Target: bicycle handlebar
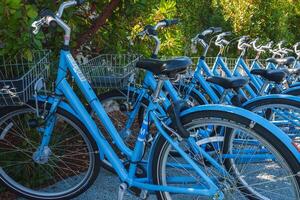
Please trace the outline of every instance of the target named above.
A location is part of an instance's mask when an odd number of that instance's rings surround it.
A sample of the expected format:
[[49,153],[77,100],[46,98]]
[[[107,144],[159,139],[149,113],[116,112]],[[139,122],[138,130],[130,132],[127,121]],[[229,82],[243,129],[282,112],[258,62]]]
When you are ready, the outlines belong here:
[[157,36],[157,30],[160,28],[167,27],[178,24],[179,22],[179,20],[177,19],[165,19],[160,21],[154,26],[150,25],[146,25],[143,30],[144,31],[139,32],[138,35],[139,36],[144,37],[146,35],[153,36]]
[[249,44],[250,38],[249,36],[242,36],[238,41],[238,49],[240,50],[244,50],[249,47],[251,47],[251,41]]
[[77,2],[77,6],[78,6],[82,5],[85,1],[86,0],[76,0]]
[[222,32],[222,28],[220,27],[211,27],[205,30],[201,33],[197,35],[199,39],[203,39],[206,35],[217,33],[218,33]]
[[158,23],[166,23],[161,25],[164,27],[168,27],[169,26],[176,25],[180,22],[179,21],[178,19],[165,19],[163,20],[162,20]]
[[[191,47],[193,52],[196,52],[196,45],[200,43],[203,48],[207,49],[209,45],[208,45],[204,39],[205,39],[205,36],[216,33],[218,33],[222,32],[222,28],[220,27],[211,27],[207,29],[198,34],[193,38],[191,39],[192,45]],[[208,50],[204,50],[206,51]]]
[[274,55],[278,55],[282,57],[285,55],[287,55],[289,53],[295,52],[291,49],[282,47],[285,42],[284,40],[280,40],[282,41],[278,42],[276,46],[277,46],[277,48],[270,50]]
[[146,36],[146,35],[151,37],[155,40],[156,44],[156,46],[153,52],[153,53],[152,57],[155,58],[157,57],[160,47],[160,43],[161,44],[159,37],[158,39],[158,34],[157,30],[160,28],[167,27],[178,24],[179,22],[179,20],[177,19],[165,19],[160,21],[154,26],[150,25],[146,25],[144,28],[144,30],[138,33],[138,36],[142,37]]
[[70,27],[61,20],[61,18],[65,9],[70,7],[73,6],[78,5],[78,6],[84,3],[85,0],[70,0],[72,1],[67,1],[62,3],[59,8],[56,14],[54,14],[51,10],[47,9],[42,10],[39,15],[39,20],[34,21],[31,26],[33,29],[33,34],[37,35],[39,31],[42,26],[46,26],[55,27],[58,25],[65,31],[64,39],[64,43],[67,47],[69,44],[71,31]]
[[294,48],[294,52],[299,56],[300,56],[300,49],[297,48],[300,46],[300,42],[298,42],[292,47]]
[[230,42],[223,38],[226,36],[230,36],[231,34],[231,32],[224,32],[218,35],[217,36],[216,40],[215,41],[215,45],[221,47],[227,46]]
[[260,53],[262,52],[266,52],[266,50],[270,50],[272,47],[274,43],[275,42],[271,41],[264,45],[261,45],[257,46],[256,44],[259,39],[260,38],[257,38],[250,43],[251,44],[252,44],[253,49],[258,52]]

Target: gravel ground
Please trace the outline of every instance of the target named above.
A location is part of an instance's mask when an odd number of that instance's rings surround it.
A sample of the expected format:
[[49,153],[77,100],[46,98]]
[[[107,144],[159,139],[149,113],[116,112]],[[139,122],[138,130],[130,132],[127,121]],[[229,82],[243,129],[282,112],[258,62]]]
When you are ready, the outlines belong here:
[[[105,170],[105,169],[101,168],[100,171],[99,175],[97,179],[93,185],[83,194],[76,198],[74,199],[77,200],[117,200],[118,190],[120,182],[117,176],[112,173]],[[124,198],[124,200],[137,200],[141,198],[136,197],[128,192],[127,192]],[[151,196],[147,199],[150,200],[154,200],[156,199],[154,195],[149,195]]]

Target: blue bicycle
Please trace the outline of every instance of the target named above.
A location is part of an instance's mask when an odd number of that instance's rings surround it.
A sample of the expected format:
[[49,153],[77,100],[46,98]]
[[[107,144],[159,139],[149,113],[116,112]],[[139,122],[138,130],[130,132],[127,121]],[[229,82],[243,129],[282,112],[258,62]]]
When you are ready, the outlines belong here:
[[[107,111],[111,117],[118,124],[122,121],[119,132],[124,140],[130,147],[136,140],[136,134],[139,129],[135,129],[143,117],[145,110],[140,108],[148,106],[148,97],[149,99],[148,91],[155,89],[156,82],[154,78],[152,73],[147,72],[142,84],[141,88],[131,87],[127,87],[123,88],[122,86],[118,87],[124,89],[116,89],[100,95],[101,102],[105,105]],[[205,146],[211,146],[207,143],[220,143],[225,139],[219,130],[219,135],[214,135],[213,131],[209,131],[198,137],[196,133],[194,137],[196,145],[194,145],[205,149]],[[178,102],[181,99],[178,94],[169,83],[164,83],[164,91],[165,93],[161,93],[161,95],[165,100],[163,104],[162,112],[167,111],[169,106],[171,105],[169,99],[174,100],[175,98]],[[156,45],[152,57],[156,58],[159,51],[159,46],[160,42],[157,33],[157,29],[161,26],[150,26],[146,26],[144,31],[139,34],[143,36],[147,35],[155,39]],[[268,106],[273,108],[277,104],[278,109],[278,102],[273,101],[273,104],[271,104],[268,99]],[[107,169],[114,171],[109,162],[105,162]],[[220,150],[221,147],[216,144],[213,144],[214,148]],[[296,111],[297,107],[290,106],[290,109]],[[153,138],[151,136],[148,141],[151,142]],[[149,60],[151,61],[152,66],[155,60]],[[176,155],[174,151],[172,155]],[[261,107],[264,104],[260,104]]]
[[[112,165],[120,179],[121,183],[119,188],[118,199],[122,200],[125,192],[129,188],[134,187],[142,189],[143,198],[147,197],[148,191],[155,191],[158,199],[186,199],[192,196],[196,198],[202,197],[217,199],[269,199],[289,197],[293,199],[300,199],[299,185],[300,181],[298,177],[300,156],[298,150],[292,145],[292,141],[279,129],[264,119],[248,111],[230,106],[210,105],[188,109],[177,116],[178,106],[175,101],[172,111],[175,126],[170,126],[170,116],[162,114],[161,105],[164,100],[160,95],[163,85],[169,80],[184,72],[191,62],[187,57],[165,61],[149,59],[139,61],[136,66],[146,70],[158,79],[157,85],[150,98],[138,136],[133,149],[126,146],[86,78],[69,51],[69,46],[71,29],[61,18],[65,8],[81,4],[84,1],[68,1],[62,3],[57,13],[47,10],[40,13],[40,19],[33,23],[34,33],[38,33],[40,27],[56,24],[64,30],[64,44],[61,50],[57,76],[55,83],[55,90],[52,94],[44,96],[37,93],[34,99],[23,106],[9,106],[1,109],[0,126],[1,133],[0,138],[0,180],[11,189],[24,197],[34,199],[70,199],[85,191],[92,183],[99,171],[100,160],[107,159]],[[67,79],[67,71],[71,74],[85,99],[96,114],[103,127],[110,135],[118,148],[128,159],[128,163],[123,163],[106,139],[82,102],[74,92]],[[150,124],[154,124],[158,131],[147,152],[146,148]],[[206,140],[208,133],[216,137],[220,135],[225,137],[222,148],[214,146],[221,144]],[[140,164],[148,171],[146,177],[139,177],[137,171]],[[202,144],[195,145],[195,136],[203,136]],[[161,21],[156,28],[168,26],[169,21]]]
[[[245,86],[244,90],[248,93],[248,97],[253,98],[258,95],[269,94],[280,94],[278,93],[293,95],[299,95],[300,89],[291,83],[298,79],[295,79],[300,73],[299,69],[289,69],[288,67],[296,66],[296,60],[294,57],[290,57],[282,58],[292,50],[282,47],[282,41],[277,45],[278,49],[271,50],[272,43],[260,47],[256,47],[257,40],[250,42],[250,38],[246,36],[243,36],[238,39],[238,48],[241,52],[241,54],[237,60],[234,68],[232,73],[225,63],[222,57],[222,52],[219,53],[213,67],[212,66],[211,75],[219,76],[221,70],[227,77],[247,75],[250,79],[249,84]],[[253,61],[251,67],[251,71],[247,65],[244,59],[246,52],[253,44],[254,49],[258,52],[256,57]],[[260,53],[268,49],[273,53],[273,57],[266,60],[267,66],[264,70],[258,60]],[[221,34],[217,36],[216,45],[222,48],[230,43],[224,39],[225,34]],[[279,54],[281,58],[277,59],[274,57]],[[258,78],[259,75],[262,78]],[[286,80],[288,84],[285,84]],[[289,87],[295,87],[290,89]]]

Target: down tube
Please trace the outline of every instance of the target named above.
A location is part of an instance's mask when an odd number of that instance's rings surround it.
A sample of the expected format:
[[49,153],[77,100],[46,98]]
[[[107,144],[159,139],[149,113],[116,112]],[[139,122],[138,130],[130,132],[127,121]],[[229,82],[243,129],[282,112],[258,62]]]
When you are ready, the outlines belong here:
[[[171,188],[175,188],[171,186],[166,186],[162,188],[160,188],[160,190],[180,193],[193,194],[200,194],[206,196],[211,196],[215,195],[218,191],[218,188],[212,180],[212,179],[205,174],[202,170],[187,154],[179,145],[179,143],[172,138],[162,127],[161,123],[153,112],[150,112],[150,117],[154,122],[159,132],[182,157],[192,168],[203,180],[203,181],[207,183],[207,189],[192,188],[188,188],[182,187],[184,188],[178,188],[178,189],[174,191],[170,191]],[[144,187],[145,185],[141,183],[134,183],[135,186],[139,186]],[[156,148],[160,148],[158,147],[156,146]]]
[[103,125],[113,139],[120,150],[128,156],[131,157],[132,155],[132,151],[124,144],[123,140],[116,129],[106,112],[99,100],[97,96],[94,92],[92,88],[83,74],[76,62],[72,56],[69,51],[64,51],[62,55],[63,55],[67,62],[68,66],[69,69],[74,78],[77,85],[78,86],[88,102],[96,113],[100,120]]
[[121,179],[126,180],[128,176],[126,170],[123,166],[120,160],[113,150],[112,148],[107,141],[103,136],[98,128],[96,124],[92,119],[90,115],[85,108],[68,83],[66,79],[63,79],[57,86],[57,88],[61,91],[62,91],[65,96],[69,101],[72,107],[77,113],[81,120],[92,135],[97,144],[100,151],[102,151],[110,162],[115,168],[118,174],[121,178]]

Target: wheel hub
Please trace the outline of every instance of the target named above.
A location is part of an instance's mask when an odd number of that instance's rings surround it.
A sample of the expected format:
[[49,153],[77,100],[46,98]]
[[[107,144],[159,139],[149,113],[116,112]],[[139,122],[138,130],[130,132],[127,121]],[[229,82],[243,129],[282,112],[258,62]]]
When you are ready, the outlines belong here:
[[52,153],[51,149],[47,146],[46,146],[42,149],[44,150],[40,150],[40,148],[35,152],[34,153],[32,157],[34,161],[35,162],[39,164],[45,164],[49,161],[49,157],[53,154]]

